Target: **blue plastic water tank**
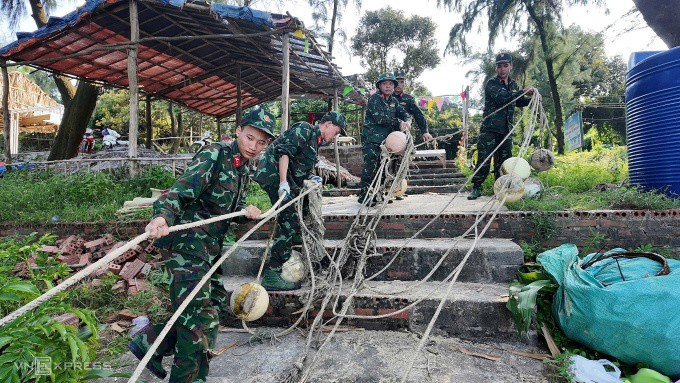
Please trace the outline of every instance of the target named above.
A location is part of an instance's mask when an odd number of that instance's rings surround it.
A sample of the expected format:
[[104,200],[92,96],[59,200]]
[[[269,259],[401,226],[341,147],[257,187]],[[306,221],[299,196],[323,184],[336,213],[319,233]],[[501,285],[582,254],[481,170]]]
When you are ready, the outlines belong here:
[[639,185],[648,190],[662,190],[671,195],[680,196],[680,47],[650,56],[628,70],[626,85],[626,121],[629,163],[629,175],[631,184]]

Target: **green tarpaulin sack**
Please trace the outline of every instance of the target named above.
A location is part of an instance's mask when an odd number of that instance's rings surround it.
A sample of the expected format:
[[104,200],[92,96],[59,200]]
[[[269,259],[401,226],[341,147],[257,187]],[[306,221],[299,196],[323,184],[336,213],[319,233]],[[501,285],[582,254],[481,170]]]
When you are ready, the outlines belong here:
[[596,350],[615,357],[628,364],[646,363],[649,367],[672,377],[680,377],[680,261],[668,260],[653,253],[627,252],[623,249],[614,249],[604,254],[594,253],[580,259],[575,245],[566,244],[540,254],[537,260],[557,283],[559,287],[555,294],[552,308],[554,316],[566,336]]

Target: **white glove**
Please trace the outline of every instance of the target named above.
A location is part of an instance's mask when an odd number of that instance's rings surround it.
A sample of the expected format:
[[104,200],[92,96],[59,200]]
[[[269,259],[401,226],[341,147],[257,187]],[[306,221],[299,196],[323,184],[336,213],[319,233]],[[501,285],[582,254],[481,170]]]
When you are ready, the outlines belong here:
[[290,187],[288,182],[284,181],[279,183],[278,194],[279,198],[283,196],[284,196],[284,200],[290,199],[291,191]]

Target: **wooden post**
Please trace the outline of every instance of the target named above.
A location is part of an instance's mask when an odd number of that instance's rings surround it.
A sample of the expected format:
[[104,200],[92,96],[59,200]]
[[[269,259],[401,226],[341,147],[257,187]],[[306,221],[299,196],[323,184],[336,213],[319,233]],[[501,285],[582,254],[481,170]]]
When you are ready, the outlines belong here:
[[221,141],[222,132],[221,134],[221,120],[220,118],[216,118],[217,128],[218,136]]
[[152,146],[152,128],[151,105],[151,97],[148,93],[146,96],[146,148],[151,150]]
[[[132,46],[128,51],[128,75],[130,99],[129,132],[129,151],[128,156],[131,160],[137,157],[137,147],[138,119],[139,113],[138,108],[139,96],[138,75],[137,71],[138,67],[137,57],[138,51],[139,29],[138,16],[137,0],[129,0],[130,25],[131,29],[130,39]],[[130,169],[131,175],[137,174],[136,162],[132,161]]]
[[[2,73],[3,86],[2,99],[2,106],[3,118],[4,130],[3,134],[4,142],[4,150],[5,162],[10,163],[12,162],[11,158],[10,141],[10,122],[9,99],[9,79],[7,67],[3,65],[1,69]],[[2,60],[2,64],[6,64],[6,60]]]
[[283,57],[282,80],[282,95],[281,99],[282,109],[281,132],[282,134],[288,128],[289,120],[289,86],[290,64],[290,34],[288,32],[282,36],[282,53]]
[[238,65],[237,70],[237,100],[236,121],[236,125],[240,127],[240,124],[243,112],[242,109],[242,82],[241,65]]
[[[338,144],[338,136],[336,136],[334,140],[334,150],[336,166],[336,183],[338,188],[342,187],[341,186],[340,165],[339,149]],[[339,111],[339,106],[338,93],[337,88],[334,89],[333,108],[334,111]]]

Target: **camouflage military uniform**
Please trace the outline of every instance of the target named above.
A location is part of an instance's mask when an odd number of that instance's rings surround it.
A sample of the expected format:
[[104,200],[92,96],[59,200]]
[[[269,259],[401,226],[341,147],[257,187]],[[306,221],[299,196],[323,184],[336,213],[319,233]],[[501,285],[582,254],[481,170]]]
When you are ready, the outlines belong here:
[[[318,159],[318,149],[322,142],[321,132],[318,125],[312,125],[306,122],[297,122],[287,130],[268,147],[258,164],[258,168],[253,178],[268,194],[272,203],[278,202],[279,172],[279,158],[283,155],[287,155],[290,159],[286,178],[291,188],[291,198],[297,197],[303,186],[303,182],[311,176]],[[299,219],[295,205],[292,205],[279,213],[277,225],[272,247],[269,267],[278,268],[290,257],[292,245],[301,243]]]
[[[241,159],[236,140],[226,146],[212,144],[197,153],[190,165],[169,191],[154,203],[154,217],[163,217],[169,226],[192,222],[244,209],[249,176],[246,162]],[[219,321],[219,313],[228,307],[227,294],[218,276],[213,276],[210,284],[206,284],[185,310],[157,350],[152,362],[158,363],[164,355],[175,355],[169,383],[205,382],[208,374],[209,349],[214,347]],[[220,221],[212,224],[174,233],[156,240],[155,244],[164,250],[165,265],[170,275],[170,297],[173,310],[177,309],[199,281],[203,278],[221,253],[222,244],[230,222]],[[145,353],[166,324],[147,326],[132,342]]]
[[400,106],[398,100],[394,96],[384,97],[379,90],[369,98],[367,106],[363,128],[361,135],[362,141],[362,149],[364,160],[364,166],[362,172],[360,185],[361,189],[359,200],[362,201],[365,197],[377,170],[378,165],[380,162],[380,145],[392,131],[400,131],[400,121],[406,121],[409,117],[405,110]]
[[478,186],[482,184],[488,175],[490,168],[490,161],[482,164],[485,158],[490,155],[499,144],[501,145],[493,156],[494,166],[494,173],[496,180],[500,175],[500,167],[503,162],[512,156],[512,140],[510,136],[502,145],[501,142],[508,133],[513,123],[515,107],[522,107],[528,105],[530,98],[523,97],[492,115],[491,114],[522,94],[517,82],[508,77],[507,87],[497,76],[488,81],[485,87],[485,104],[483,116],[487,119],[483,120],[477,145],[478,171],[472,180],[473,184]]
[[394,96],[397,100],[402,108],[415,120],[421,132],[421,135],[428,133],[428,129],[426,120],[420,108],[416,105],[415,100],[413,96],[402,92],[399,94],[395,93]]

